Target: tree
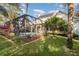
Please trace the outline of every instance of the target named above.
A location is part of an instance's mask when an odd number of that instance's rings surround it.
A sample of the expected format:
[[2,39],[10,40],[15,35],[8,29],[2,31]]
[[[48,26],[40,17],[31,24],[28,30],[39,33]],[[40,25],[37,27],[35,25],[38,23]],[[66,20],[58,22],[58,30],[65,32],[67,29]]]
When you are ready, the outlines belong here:
[[[0,3],[0,6],[2,6],[0,9],[0,11],[1,9],[3,14],[4,13],[3,15],[6,17],[7,15],[7,18],[11,20],[17,17],[18,16],[18,12],[20,12],[19,4],[17,3],[5,3],[7,4],[2,3],[1,5]],[[6,9],[6,13],[5,11]],[[4,8],[2,8],[2,7],[3,7]],[[3,10],[3,9],[4,9],[5,10]]]
[[9,19],[11,19],[11,20],[17,17],[18,16],[18,12],[22,11],[21,10],[19,7],[19,3],[8,3],[9,8],[8,6],[9,11],[8,9]]
[[61,18],[57,17],[53,17],[48,19],[47,19],[44,24],[45,28],[48,30],[49,27],[51,31],[52,30],[54,32],[56,30],[64,32],[67,32],[67,22],[64,22],[66,21]]
[[68,3],[68,36],[67,43],[67,47],[70,49],[72,49],[73,45],[72,39],[73,37],[72,29],[73,31],[72,25],[73,27],[73,22],[74,10],[74,4],[72,3]]

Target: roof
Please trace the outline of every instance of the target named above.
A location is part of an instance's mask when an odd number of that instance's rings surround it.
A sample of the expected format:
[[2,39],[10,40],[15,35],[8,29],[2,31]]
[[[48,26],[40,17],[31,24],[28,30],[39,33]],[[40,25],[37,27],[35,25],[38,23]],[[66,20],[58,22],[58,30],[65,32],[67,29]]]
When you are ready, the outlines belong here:
[[[56,16],[58,13],[62,13],[63,14],[68,15],[68,14],[62,11],[58,10],[57,10],[55,11],[54,11],[45,15],[40,16],[38,17],[39,19],[52,16]],[[79,17],[75,16],[72,18],[77,19],[72,21],[76,21],[79,22]]]
[[40,16],[37,18],[42,18],[51,16],[55,16],[56,14],[60,12],[67,15],[65,12],[59,10],[55,10],[57,11],[54,11],[45,15]]

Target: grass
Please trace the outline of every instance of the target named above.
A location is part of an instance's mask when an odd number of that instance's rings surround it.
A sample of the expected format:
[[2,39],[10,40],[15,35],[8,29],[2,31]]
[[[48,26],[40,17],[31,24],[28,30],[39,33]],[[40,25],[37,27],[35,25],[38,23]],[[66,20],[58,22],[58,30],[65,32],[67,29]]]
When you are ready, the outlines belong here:
[[7,47],[7,48],[12,46],[12,43],[11,43],[4,39],[0,37],[0,51],[6,47]]
[[[19,41],[19,39],[16,39],[14,42],[16,44],[14,45],[10,42],[0,37],[0,55],[3,55],[1,56],[5,55],[9,55],[10,57],[10,55],[19,56],[26,56],[27,55],[32,56],[30,55],[35,56],[33,55],[38,56],[61,56],[68,55],[72,55],[76,56],[74,55],[79,55],[79,51],[77,50],[70,50],[66,48],[66,38],[62,36],[54,35],[55,36],[51,35],[53,36],[48,35],[50,36],[45,37],[45,40],[38,40],[29,44],[24,44],[26,43],[21,42],[23,40],[20,39],[21,41]],[[79,48],[79,42],[74,42],[74,44],[73,48]]]
[[23,38],[19,37],[15,37],[12,41],[13,41],[18,45],[25,44],[27,42],[24,42]]

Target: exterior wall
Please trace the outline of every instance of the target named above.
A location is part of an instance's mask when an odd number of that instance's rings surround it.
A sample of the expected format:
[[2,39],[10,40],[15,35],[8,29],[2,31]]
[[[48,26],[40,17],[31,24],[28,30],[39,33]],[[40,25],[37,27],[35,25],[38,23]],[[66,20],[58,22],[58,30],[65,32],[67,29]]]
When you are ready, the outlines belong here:
[[67,19],[67,15],[65,14],[59,13],[55,16],[61,18],[66,21],[69,21]]
[[[79,21],[77,21],[77,20],[79,20],[79,18],[76,19],[73,19],[74,23],[73,23],[74,25],[73,25],[73,32],[74,32],[79,35]],[[76,21],[75,21],[76,20]]]

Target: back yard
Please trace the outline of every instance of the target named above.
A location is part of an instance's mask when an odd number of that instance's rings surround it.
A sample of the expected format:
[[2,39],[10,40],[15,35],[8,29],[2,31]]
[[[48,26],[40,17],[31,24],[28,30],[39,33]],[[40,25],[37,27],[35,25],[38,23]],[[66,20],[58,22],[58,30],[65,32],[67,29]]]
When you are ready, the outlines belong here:
[[[6,55],[19,55],[17,56],[24,55],[22,56],[27,55],[34,55],[32,56],[37,55],[43,55],[48,56],[48,55],[52,56],[53,55],[57,56],[66,55],[79,55],[79,51],[74,49],[72,50],[68,50],[70,49],[66,48],[66,37],[61,36],[57,35],[50,35],[46,37],[44,38],[46,39],[42,38],[44,39],[40,39],[27,43],[26,43],[21,39],[17,40],[19,39],[17,37],[16,40],[10,40],[5,38],[1,36],[0,37],[0,55],[3,55],[1,56]],[[79,44],[78,39],[76,43],[76,39],[74,42],[74,48],[79,48]]]

